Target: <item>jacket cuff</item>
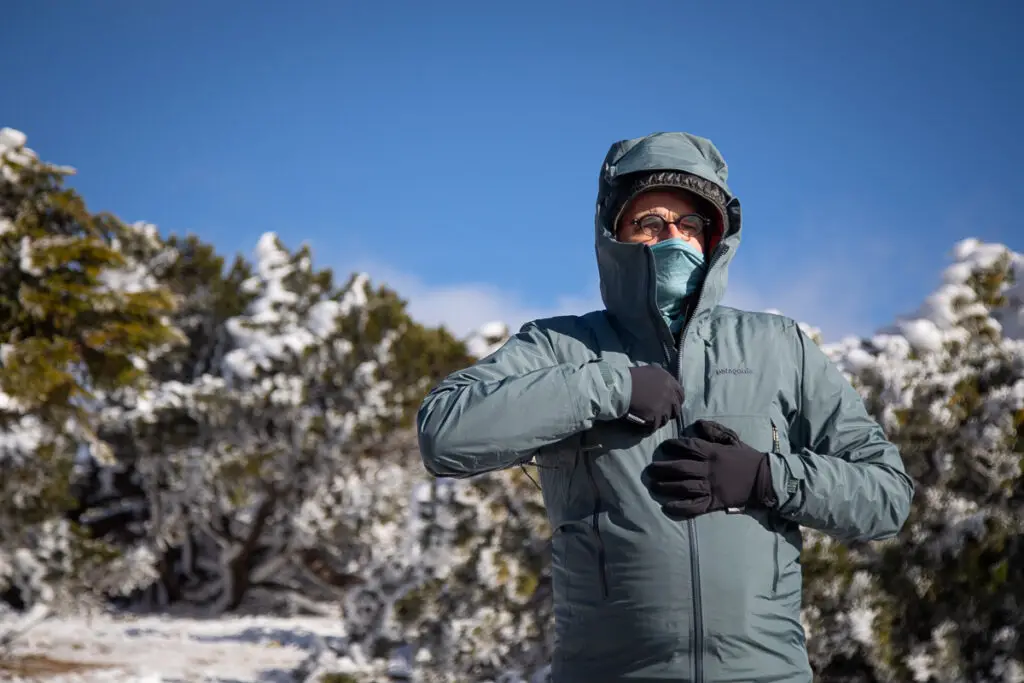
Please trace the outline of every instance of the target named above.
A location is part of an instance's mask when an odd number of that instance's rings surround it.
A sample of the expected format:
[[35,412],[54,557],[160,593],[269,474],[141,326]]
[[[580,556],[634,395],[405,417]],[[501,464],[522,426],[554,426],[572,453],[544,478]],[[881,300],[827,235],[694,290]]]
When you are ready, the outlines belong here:
[[768,460],[772,489],[776,502],[775,508],[784,513],[799,507],[802,503],[802,496],[803,466],[799,454],[788,454],[768,453]]

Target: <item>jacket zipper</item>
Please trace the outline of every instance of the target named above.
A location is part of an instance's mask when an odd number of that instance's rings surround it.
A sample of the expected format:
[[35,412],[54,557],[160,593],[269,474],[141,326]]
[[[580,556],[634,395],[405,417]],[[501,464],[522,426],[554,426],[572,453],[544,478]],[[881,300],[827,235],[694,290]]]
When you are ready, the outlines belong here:
[[[780,577],[780,535],[779,530],[775,528],[771,509],[768,513],[769,525],[773,533],[773,570],[772,595],[777,594]],[[778,429],[773,419],[770,421],[772,432],[772,445],[773,453],[777,454],[781,454],[781,450]]]
[[[692,517],[687,522],[691,562],[691,570],[694,616],[694,683],[704,683],[703,665],[704,644],[703,631],[702,598],[700,587],[700,572],[696,523]],[[676,373],[677,380],[682,384],[683,354],[687,332],[694,317],[700,310],[704,292],[704,284],[702,283],[696,304],[690,312],[680,334],[678,343]],[[728,246],[720,242],[711,259],[705,277],[705,281],[719,258],[728,251]],[[682,409],[678,421],[680,432],[686,428]]]

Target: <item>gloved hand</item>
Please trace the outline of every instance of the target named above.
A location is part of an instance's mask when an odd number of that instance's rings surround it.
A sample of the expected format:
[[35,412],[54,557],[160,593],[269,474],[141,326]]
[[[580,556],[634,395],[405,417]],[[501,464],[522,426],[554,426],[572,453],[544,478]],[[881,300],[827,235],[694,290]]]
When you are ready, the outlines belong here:
[[631,422],[656,429],[662,427],[670,420],[679,416],[684,396],[682,387],[673,375],[656,364],[630,368],[632,389],[629,408],[625,418]]
[[664,512],[675,517],[690,517],[721,509],[750,506],[768,507],[775,504],[767,453],[757,451],[741,441],[737,434],[721,424],[712,421],[700,420],[693,424],[697,436],[673,439],[663,442],[662,448],[668,459],[652,463],[645,469],[651,481],[649,487],[652,492],[668,500],[663,505]]

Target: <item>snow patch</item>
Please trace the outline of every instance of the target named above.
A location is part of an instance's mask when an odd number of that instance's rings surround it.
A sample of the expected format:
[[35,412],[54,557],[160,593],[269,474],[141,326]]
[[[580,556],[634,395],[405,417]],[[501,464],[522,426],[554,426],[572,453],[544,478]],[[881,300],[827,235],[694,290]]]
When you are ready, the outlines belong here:
[[483,325],[465,339],[468,352],[475,358],[482,358],[491,354],[503,345],[510,335],[507,325],[501,322],[490,322]]
[[[121,617],[97,615],[46,620],[15,641],[14,656],[39,655],[55,660],[96,666],[59,678],[47,678],[47,683],[200,683],[231,680],[240,682],[282,680],[324,645],[343,641],[346,632],[338,620],[326,618],[302,618],[240,617],[209,620],[157,616]],[[365,668],[352,664],[349,673],[365,673]],[[27,683],[29,679],[7,679]]]

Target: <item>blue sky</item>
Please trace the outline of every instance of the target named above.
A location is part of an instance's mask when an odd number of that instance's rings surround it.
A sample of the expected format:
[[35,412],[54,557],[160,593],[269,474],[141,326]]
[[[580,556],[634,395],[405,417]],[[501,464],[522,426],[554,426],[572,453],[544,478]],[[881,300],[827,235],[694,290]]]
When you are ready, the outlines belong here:
[[225,251],[250,253],[261,233],[274,230],[290,245],[311,242],[319,263],[340,270],[364,269],[399,288],[418,317],[463,331],[493,318],[517,324],[531,317],[600,306],[591,239],[598,166],[611,141],[659,130],[684,130],[712,138],[730,163],[730,184],[744,204],[744,239],[731,269],[728,303],[756,309],[774,308],[823,328],[827,337],[867,332],[916,306],[937,284],[955,241],[971,236],[1024,249],[1024,138],[1019,125],[1024,97],[1023,2],[786,2],[600,2],[438,3],[115,1],[68,3],[23,0],[5,7],[0,125],[21,129],[42,158],[78,168],[74,182],[94,208],[157,223],[163,232],[196,232]]

